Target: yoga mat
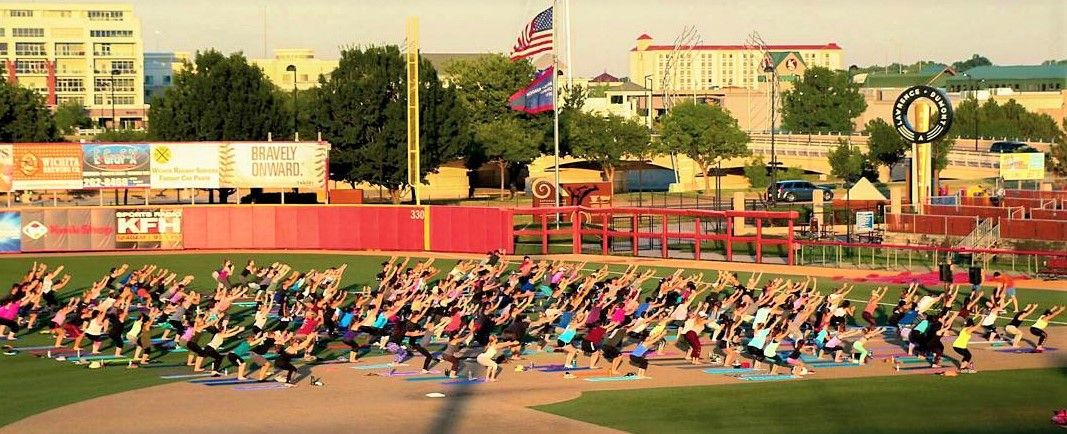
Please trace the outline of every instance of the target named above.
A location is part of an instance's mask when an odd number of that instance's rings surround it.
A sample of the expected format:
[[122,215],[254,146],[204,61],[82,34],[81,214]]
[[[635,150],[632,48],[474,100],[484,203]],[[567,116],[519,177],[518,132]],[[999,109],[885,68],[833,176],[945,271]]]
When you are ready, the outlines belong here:
[[196,373],[192,374],[187,374],[165,375],[159,377],[162,379],[180,379],[187,378],[206,377],[212,375],[211,373]]
[[404,381],[413,382],[433,381],[444,380],[451,380],[451,377],[445,376],[429,376],[425,377],[421,377],[405,378]]
[[626,381],[643,380],[650,379],[649,377],[627,376],[616,376],[614,377],[598,377],[586,378],[585,381],[594,382],[607,382]]
[[86,355],[81,357],[75,356],[66,358],[66,361],[101,361],[111,359],[118,359],[125,358],[124,356],[104,355]]
[[66,347],[56,347],[49,345],[44,346],[37,346],[17,347],[13,348],[18,351],[26,351],[43,350],[47,350],[51,349],[54,350],[60,350]]
[[[393,377],[409,376],[428,375],[423,373],[420,371],[403,371],[401,372],[388,372],[380,375],[384,376]],[[434,370],[429,372],[428,374],[439,374],[442,372]]]
[[445,381],[440,384],[447,385],[471,385],[482,384],[486,382],[479,378],[474,379],[466,380],[461,380]]
[[[1033,349],[1023,348],[1004,348],[1002,349],[995,349],[994,351],[1003,353],[1024,354],[1042,354],[1037,352]],[[1042,352],[1050,352],[1057,351],[1057,348],[1053,347],[1046,347]]]
[[696,365],[688,364],[690,365],[675,366],[674,369],[689,370],[702,370],[722,366],[719,364],[704,364]]
[[756,372],[750,368],[735,368],[725,367],[723,368],[715,368],[705,369],[701,371],[709,374],[726,374],[735,373]]
[[813,368],[851,368],[859,366],[863,366],[859,364],[850,363],[850,361],[842,361],[842,363],[835,363],[834,364],[832,360],[831,363],[815,364],[809,364],[807,365]]
[[232,388],[233,390],[242,391],[272,390],[283,389],[290,388],[282,383],[273,382],[275,383],[269,384],[239,385]]
[[[198,384],[213,383],[218,382],[233,381],[237,378],[233,377],[224,377],[220,376],[220,377],[205,378],[190,380],[189,383]],[[213,374],[208,373],[209,376]]]
[[574,371],[589,370],[590,368],[586,366],[581,367],[571,368],[566,367],[558,368],[540,369],[539,372],[552,373],[561,372]]
[[547,365],[534,365],[530,367],[528,368],[538,370],[545,369],[562,368],[565,366],[561,364],[549,364]]
[[249,379],[250,380],[240,380],[232,379],[228,381],[224,381],[209,383],[200,383],[200,385],[209,386],[213,387],[216,386],[239,385],[246,384],[251,384],[258,383],[258,381]]
[[777,381],[792,380],[800,377],[789,375],[755,375],[751,376],[741,376],[736,378],[746,381]]
[[395,364],[397,365],[386,363],[381,364],[363,365],[351,367],[354,369],[360,370],[381,369],[385,369],[392,368],[400,366],[409,366],[406,364]]

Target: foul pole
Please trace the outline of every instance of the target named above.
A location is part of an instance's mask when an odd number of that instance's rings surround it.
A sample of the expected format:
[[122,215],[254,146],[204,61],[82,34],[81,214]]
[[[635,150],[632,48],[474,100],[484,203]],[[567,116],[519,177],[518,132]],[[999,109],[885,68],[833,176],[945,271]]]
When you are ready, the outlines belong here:
[[408,182],[412,187],[415,205],[421,205],[420,123],[419,118],[419,26],[418,16],[408,17],[406,29],[406,38],[407,42],[405,51],[407,78],[407,138],[408,160]]

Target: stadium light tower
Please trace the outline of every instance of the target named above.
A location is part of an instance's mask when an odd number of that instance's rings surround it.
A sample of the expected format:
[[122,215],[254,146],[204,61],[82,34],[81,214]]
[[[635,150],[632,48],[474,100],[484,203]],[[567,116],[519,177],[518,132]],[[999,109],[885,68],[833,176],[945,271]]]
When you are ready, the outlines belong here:
[[293,116],[294,136],[294,140],[299,140],[298,125],[298,112],[299,110],[297,106],[297,69],[295,65],[291,64],[286,67],[286,72],[293,72]]

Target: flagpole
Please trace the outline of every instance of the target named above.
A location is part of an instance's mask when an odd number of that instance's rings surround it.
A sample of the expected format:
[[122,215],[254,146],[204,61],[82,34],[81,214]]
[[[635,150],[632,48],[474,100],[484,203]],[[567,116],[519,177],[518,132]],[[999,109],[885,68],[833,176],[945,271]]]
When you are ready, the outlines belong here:
[[[554,181],[555,187],[555,191],[554,204],[557,209],[561,206],[560,199],[561,192],[560,187],[560,166],[559,159],[560,155],[559,144],[559,114],[560,108],[558,102],[559,97],[558,76],[558,51],[556,47],[558,46],[558,33],[557,18],[559,10],[558,7],[558,0],[553,0],[553,10],[552,14],[553,20],[553,33],[552,56],[553,61],[552,80],[554,124],[554,153],[555,175]],[[557,211],[556,218],[556,225],[558,230],[560,223],[560,216]]]
[[573,68],[572,57],[571,34],[571,8],[570,0],[565,0],[566,17],[565,15],[566,39],[567,60],[566,64],[567,80],[567,86],[573,88],[573,76],[572,72]]

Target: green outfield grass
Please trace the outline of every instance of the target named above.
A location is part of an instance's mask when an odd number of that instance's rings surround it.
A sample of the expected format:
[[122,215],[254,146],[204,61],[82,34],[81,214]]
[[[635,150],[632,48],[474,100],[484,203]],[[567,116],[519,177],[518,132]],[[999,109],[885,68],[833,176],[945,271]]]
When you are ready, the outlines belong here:
[[[0,415],[0,426],[48,409],[102,395],[164,383],[159,377],[163,374],[186,373],[184,353],[165,355],[154,367],[129,370],[117,367],[91,371],[68,362],[60,362],[37,358],[24,353],[13,357],[0,356],[0,389],[9,404]],[[157,264],[181,275],[190,274],[197,276],[193,286],[209,291],[213,288],[210,275],[227,257],[241,265],[250,257],[262,265],[277,261],[286,262],[297,270],[322,269],[348,262],[349,270],[341,284],[355,290],[365,284],[373,284],[379,265],[386,257],[312,254],[241,254],[120,255],[114,256],[72,256],[37,258],[22,256],[0,258],[0,284],[5,285],[19,279],[36,259],[43,260],[53,267],[65,264],[65,272],[73,276],[72,283],[60,293],[61,299],[80,292],[114,266],[127,262],[133,269],[145,264]],[[1045,306],[1052,304],[1067,304],[1067,293],[1020,289],[1020,303],[1035,302]],[[17,347],[49,345],[53,342],[51,336],[23,331],[13,345]],[[865,299],[872,284],[859,284],[850,298]],[[455,260],[437,260],[436,267],[447,271],[454,264]],[[246,322],[251,322],[250,307],[234,312]],[[819,289],[827,290],[837,287],[839,283],[824,279]],[[895,301],[900,288],[893,288],[886,299],[887,303]],[[348,353],[330,349],[320,356],[333,357]],[[675,269],[657,268],[657,277],[673,273]],[[652,289],[656,283],[654,279],[645,284],[646,291]],[[714,279],[714,271],[705,271],[708,280]],[[613,265],[612,270],[621,271],[625,266]],[[111,349],[105,344],[102,352],[111,353]],[[741,273],[740,279],[748,279],[749,273]],[[775,277],[768,274],[765,279]]]
[[990,371],[953,378],[925,375],[711,386],[586,392],[578,399],[535,408],[543,411],[633,433],[786,433],[790,434],[915,433],[1045,433],[1061,431],[1050,424],[1051,411],[1066,407],[1067,369]]

